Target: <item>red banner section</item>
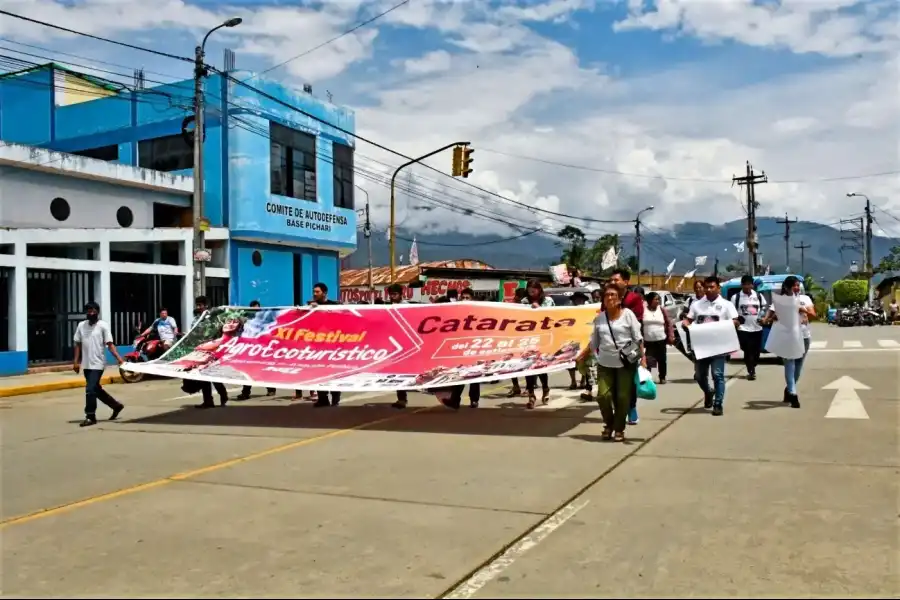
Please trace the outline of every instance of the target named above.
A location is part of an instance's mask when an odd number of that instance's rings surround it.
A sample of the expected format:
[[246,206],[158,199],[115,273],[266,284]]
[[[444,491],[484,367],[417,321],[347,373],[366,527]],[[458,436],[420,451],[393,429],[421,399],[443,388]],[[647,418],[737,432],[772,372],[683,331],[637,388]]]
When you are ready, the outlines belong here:
[[587,344],[597,308],[589,306],[533,309],[509,303],[466,303],[445,304],[262,309],[223,307],[207,312],[196,326],[166,354],[155,362],[126,365],[127,369],[163,376],[292,389],[359,391],[433,388],[468,382],[479,382],[566,369]]

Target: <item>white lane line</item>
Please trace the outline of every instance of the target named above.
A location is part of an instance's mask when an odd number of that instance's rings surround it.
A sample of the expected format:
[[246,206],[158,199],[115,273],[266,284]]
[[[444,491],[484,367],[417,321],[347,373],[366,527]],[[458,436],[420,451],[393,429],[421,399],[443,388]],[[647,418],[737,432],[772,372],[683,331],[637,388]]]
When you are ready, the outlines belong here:
[[900,346],[895,348],[851,348],[835,349],[813,350],[809,351],[814,352],[817,354],[824,353],[853,353],[857,352],[862,353],[896,352],[900,351]]
[[826,347],[828,343],[827,341],[812,341],[810,344],[810,350],[820,350],[826,348]]
[[878,340],[878,345],[882,348],[900,348],[900,341],[887,339],[888,340]]
[[459,585],[449,594],[443,597],[451,599],[472,598],[486,585],[495,579],[528,551],[535,547],[552,533],[558,529],[587,505],[590,501],[582,501],[578,503],[570,503],[551,515],[548,519],[533,531],[513,545],[501,555]]
[[863,348],[862,342],[855,340],[844,340],[843,343],[843,348],[848,349]]

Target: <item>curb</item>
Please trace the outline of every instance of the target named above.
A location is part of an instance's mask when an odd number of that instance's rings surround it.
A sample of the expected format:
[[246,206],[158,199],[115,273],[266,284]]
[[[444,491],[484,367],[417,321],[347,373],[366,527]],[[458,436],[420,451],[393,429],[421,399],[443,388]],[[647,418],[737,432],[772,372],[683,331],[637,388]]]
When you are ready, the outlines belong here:
[[[23,385],[8,387],[0,387],[0,398],[34,394],[70,389],[74,389],[84,387],[84,380],[81,378],[74,378],[71,380],[57,381],[37,384]],[[101,378],[100,385],[105,385],[117,383],[121,383],[122,379],[120,375],[106,375]]]

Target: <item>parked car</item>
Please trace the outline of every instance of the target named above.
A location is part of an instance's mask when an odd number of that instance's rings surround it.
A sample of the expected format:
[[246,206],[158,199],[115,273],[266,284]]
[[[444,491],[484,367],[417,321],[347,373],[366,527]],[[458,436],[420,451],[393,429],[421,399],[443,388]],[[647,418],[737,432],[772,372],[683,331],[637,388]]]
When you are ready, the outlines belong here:
[[560,287],[556,288],[545,288],[544,291],[545,295],[553,299],[555,306],[571,306],[572,304],[571,296],[576,292],[580,292],[584,294],[588,297],[588,302],[590,302],[592,287]]

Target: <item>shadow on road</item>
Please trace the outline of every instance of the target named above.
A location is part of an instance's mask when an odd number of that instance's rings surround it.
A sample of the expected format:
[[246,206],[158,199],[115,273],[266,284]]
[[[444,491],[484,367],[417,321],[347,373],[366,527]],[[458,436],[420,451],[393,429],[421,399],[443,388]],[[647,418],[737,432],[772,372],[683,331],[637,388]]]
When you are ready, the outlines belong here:
[[775,400],[748,400],[744,406],[744,410],[767,410],[777,408],[789,407],[789,404],[785,404],[784,402]]
[[367,430],[378,431],[529,437],[559,437],[585,422],[594,422],[586,416],[597,409],[595,405],[575,406],[553,410],[526,410],[523,404],[516,407],[485,407],[473,409],[465,405],[456,412],[439,405],[422,410],[419,406],[400,410],[392,408],[389,403],[378,403],[320,408],[298,403],[287,406],[230,405],[206,410],[198,410],[192,406],[173,411],[126,421],[130,425],[257,427],[319,429],[335,430],[364,426]]

